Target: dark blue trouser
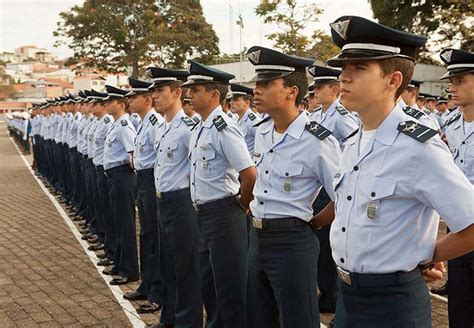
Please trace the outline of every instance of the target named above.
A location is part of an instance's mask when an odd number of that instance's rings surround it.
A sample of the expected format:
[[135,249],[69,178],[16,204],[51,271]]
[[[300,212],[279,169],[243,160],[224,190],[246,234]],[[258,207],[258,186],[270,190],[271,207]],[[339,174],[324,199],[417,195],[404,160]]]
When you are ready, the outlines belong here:
[[109,191],[107,183],[107,177],[105,176],[104,169],[102,165],[101,165],[96,168],[96,180],[98,195],[98,204],[99,219],[102,223],[105,237],[104,240],[104,244],[108,260],[114,260],[116,247],[117,249],[116,242],[115,228],[111,210],[109,196]]
[[76,209],[76,213],[82,216],[85,216],[87,207],[85,185],[85,181],[86,163],[87,161],[82,154],[78,151],[79,159],[77,169],[77,196],[78,196]]
[[153,169],[137,170],[137,195],[136,202],[138,210],[140,225],[140,271],[141,283],[137,290],[142,295],[146,296],[148,300],[157,303],[161,303],[164,291],[160,268],[160,251],[157,203],[156,202],[156,193],[154,181]]
[[251,232],[249,256],[249,310],[248,327],[271,328],[275,327],[286,328],[300,327],[311,328],[320,326],[317,293],[317,266],[319,250],[319,244],[318,239],[310,226],[306,222],[292,218],[286,219],[277,219],[281,225],[262,229],[251,228]]
[[[352,286],[340,281],[340,286],[336,309],[335,324],[336,328],[362,328],[371,327],[398,328],[402,327],[425,328],[431,327],[431,305],[430,296],[425,282],[419,269],[414,269],[418,271],[411,272],[406,279],[400,278],[400,281],[389,286],[369,287]],[[374,280],[380,282],[380,277]]]
[[[185,189],[162,194],[158,201],[158,205],[162,242],[169,244],[162,248],[162,273],[166,288],[163,312],[169,305],[173,312],[175,328],[202,327],[202,303],[201,285],[199,275],[199,264],[198,251],[199,235],[196,214],[191,201],[189,189]],[[161,320],[166,324],[174,323]]]
[[209,257],[217,295],[218,305],[219,311],[226,328],[246,328],[246,322],[247,267],[248,234],[245,214],[241,208],[234,202],[228,204],[197,212],[198,223],[205,246],[209,252]]
[[79,156],[77,152],[77,147],[74,147],[69,149],[69,158],[68,156],[70,169],[71,178],[70,176],[72,194],[71,192],[71,203],[75,208],[77,205],[78,197],[77,190],[78,186],[77,185],[78,181],[77,180],[78,170]]
[[107,180],[111,210],[116,230],[116,249],[114,261],[114,268],[121,276],[134,279],[139,277],[137,251],[136,235],[135,212],[136,184],[136,175],[128,165],[123,165],[106,171]]
[[91,159],[84,159],[84,175],[85,187],[86,209],[86,213],[85,215],[86,221],[95,235],[98,231],[97,230],[97,223],[95,218],[94,203],[93,196],[94,198],[94,193],[93,188],[95,176],[95,168],[93,164]]
[[[326,311],[335,309],[337,297],[337,281],[336,266],[332,256],[332,250],[331,250],[329,237],[331,225],[327,225],[326,227],[316,231],[320,246],[320,251],[318,261],[318,287],[320,291],[319,306],[320,310]],[[315,214],[319,213],[331,200],[324,188],[322,188],[313,204],[313,210]]]
[[474,251],[458,258],[448,261],[448,275],[449,279],[448,292],[448,298],[449,328],[470,328],[474,327]]

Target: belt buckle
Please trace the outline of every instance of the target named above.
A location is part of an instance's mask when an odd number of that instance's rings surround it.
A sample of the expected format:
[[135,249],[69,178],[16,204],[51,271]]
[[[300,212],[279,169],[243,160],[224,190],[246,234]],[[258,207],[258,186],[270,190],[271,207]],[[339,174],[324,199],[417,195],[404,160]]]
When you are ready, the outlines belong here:
[[340,279],[345,283],[349,285],[352,285],[352,280],[350,276],[350,272],[347,271],[339,267],[337,267],[337,274]]
[[252,223],[253,227],[258,229],[262,229],[263,224],[262,219],[254,217],[252,217]]
[[157,198],[161,198],[161,192],[157,191],[156,192],[156,196]]
[[192,205],[195,211],[198,212],[199,211],[199,207],[198,204],[197,204],[193,202]]

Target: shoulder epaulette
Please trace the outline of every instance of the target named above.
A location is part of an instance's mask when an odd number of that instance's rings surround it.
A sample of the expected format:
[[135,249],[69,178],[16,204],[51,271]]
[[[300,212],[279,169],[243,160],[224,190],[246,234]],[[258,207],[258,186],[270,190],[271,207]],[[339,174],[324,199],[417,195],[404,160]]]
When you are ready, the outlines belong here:
[[403,108],[404,113],[416,119],[418,119],[422,117],[424,115],[423,112],[422,112],[418,110],[407,106]]
[[305,129],[315,136],[316,137],[321,140],[323,140],[330,136],[332,133],[331,131],[320,124],[314,121],[311,121],[306,124]]
[[343,106],[336,106],[336,110],[342,115],[345,115],[349,113]]
[[322,110],[323,106],[322,105],[313,110],[313,112],[318,112],[316,111]]
[[153,113],[149,118],[150,121],[152,125],[155,125],[158,120],[158,119]]
[[256,115],[252,112],[251,111],[248,115],[248,116],[252,121],[256,119]]
[[427,109],[423,109],[423,111],[426,115],[430,115],[431,113],[432,112]]
[[188,127],[195,127],[193,126],[197,123],[194,121],[190,118],[186,116],[182,116],[181,119]]
[[128,125],[128,121],[124,120],[122,120],[121,123],[122,126],[127,126]]
[[110,118],[109,117],[105,117],[104,120],[104,121],[107,125],[110,121]]
[[410,121],[404,121],[400,122],[397,128],[399,131],[413,138],[422,143],[428,140],[439,133],[435,130],[423,125],[418,122]]
[[200,120],[197,116],[193,116],[192,118],[191,116],[191,120],[192,120],[196,123],[200,122]]
[[257,127],[261,125],[266,122],[267,122],[273,118],[271,116],[267,116],[267,117],[263,119],[259,122],[253,125],[253,127]]
[[341,140],[341,144],[342,143],[346,141],[358,133],[359,129],[360,128],[356,128],[355,130],[351,132],[351,133]]
[[224,129],[227,125],[227,124],[221,115],[217,115],[213,120],[213,123],[217,130],[220,131]]
[[447,121],[446,122],[441,128],[443,128],[450,125],[458,120],[461,116],[461,112],[459,112]]

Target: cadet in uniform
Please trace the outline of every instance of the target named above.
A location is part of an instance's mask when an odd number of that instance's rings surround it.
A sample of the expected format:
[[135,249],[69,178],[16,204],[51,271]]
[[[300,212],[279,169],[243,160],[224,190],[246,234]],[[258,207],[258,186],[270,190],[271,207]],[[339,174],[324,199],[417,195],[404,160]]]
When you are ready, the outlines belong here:
[[359,121],[341,105],[338,99],[340,93],[340,89],[338,77],[341,71],[333,68],[314,65],[309,68],[309,72],[314,78],[314,96],[316,101],[322,106],[321,110],[315,111],[310,115],[310,119],[321,124],[331,131],[333,136],[340,142],[359,127]]
[[299,113],[298,106],[306,92],[307,85],[306,68],[313,64],[314,60],[300,57],[288,56],[277,51],[260,47],[251,47],[247,54],[257,73],[254,102],[258,111],[268,113],[269,117],[261,122],[256,132],[253,160],[257,168],[257,179],[254,190],[254,199],[251,203],[251,218],[253,227],[251,234],[249,256],[249,288],[248,325],[254,327],[320,327],[317,294],[317,264],[319,252],[319,242],[309,222],[313,216],[312,204],[323,184],[333,197],[331,186],[340,156],[340,149],[337,141],[325,127],[309,119],[305,112]]
[[[161,325],[173,325],[180,328],[191,327],[202,327],[202,301],[198,255],[199,233],[196,214],[192,205],[190,193],[190,164],[187,157],[189,152],[190,129],[197,123],[183,113],[182,104],[182,92],[181,85],[188,75],[188,71],[149,67],[147,72],[154,82],[155,107],[165,114],[165,122],[158,131],[155,142],[156,160],[154,168],[155,178],[156,195],[159,212],[162,261],[161,266],[166,289],[161,319]],[[207,313],[209,322],[213,314]]]
[[238,115],[238,124],[242,131],[249,152],[252,156],[254,145],[255,133],[256,127],[253,126],[259,123],[261,119],[259,114],[255,113],[250,109],[252,101],[253,89],[246,87],[242,85],[234,84],[230,84],[231,98],[231,113]]
[[132,159],[135,148],[134,143],[136,132],[129,119],[128,108],[128,102],[125,96],[129,92],[106,84],[106,90],[109,96],[109,101],[107,105],[107,113],[114,117],[114,122],[106,135],[104,155],[104,168],[107,179],[107,183],[109,190],[109,198],[115,227],[117,248],[115,252],[114,265],[107,273],[117,275],[109,284],[114,285],[119,285],[138,280],[139,276],[138,268],[135,215],[136,181]]
[[[454,100],[454,104],[463,108],[463,112],[446,128],[446,136],[449,147],[454,157],[455,163],[467,177],[471,184],[474,184],[474,65],[474,54],[466,51],[448,48],[442,51],[440,57],[447,66],[448,72],[441,78],[450,80],[450,89]],[[474,251],[467,254],[449,261],[448,266],[449,283],[448,288],[448,300],[449,324],[450,328],[474,327]]]
[[[190,139],[189,150],[189,157],[191,161],[190,191],[204,245],[210,255],[211,268],[217,294],[218,306],[225,327],[246,327],[247,255],[247,228],[245,210],[251,200],[256,171],[247,149],[243,135],[236,122],[224,113],[220,105],[225,100],[229,82],[234,76],[219,70],[210,68],[190,60],[190,75],[184,86],[189,88],[188,95],[195,110],[201,115],[202,119],[195,127]],[[237,197],[240,188],[242,197]]]
[[[342,66],[341,81],[341,100],[347,109],[358,111],[363,129],[346,141],[340,165],[333,184],[336,196],[336,216],[331,228],[330,240],[341,283],[336,313],[336,327],[431,327],[431,311],[430,298],[420,265],[425,268],[423,272],[427,280],[442,277],[442,261],[459,256],[474,249],[474,188],[451,159],[449,151],[436,131],[414,121],[396,104],[396,100],[410,82],[414,68],[414,57],[418,49],[425,44],[426,38],[395,30],[357,16],[343,16],[331,24],[332,39],[343,51],[327,63],[332,66]],[[452,232],[436,242],[439,219],[434,210],[444,218]],[[437,263],[433,270],[425,267],[430,263]],[[321,225],[327,223],[318,218]]]
[[156,154],[153,147],[158,130],[164,121],[163,117],[153,109],[152,82],[129,78],[129,83],[131,90],[127,95],[131,112],[139,115],[140,122],[135,140],[134,163],[137,177],[137,205],[140,223],[140,268],[141,284],[136,291],[123,296],[127,299],[148,299],[147,303],[141,304],[137,311],[139,313],[155,312],[160,309],[164,290],[161,277],[160,266],[160,251],[158,233],[159,233],[153,169],[156,158]]

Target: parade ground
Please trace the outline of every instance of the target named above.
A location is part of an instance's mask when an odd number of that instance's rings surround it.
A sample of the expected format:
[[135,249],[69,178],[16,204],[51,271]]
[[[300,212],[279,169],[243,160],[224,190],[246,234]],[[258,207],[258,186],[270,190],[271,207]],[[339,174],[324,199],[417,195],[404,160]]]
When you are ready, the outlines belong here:
[[[0,228],[2,232],[0,238],[0,327],[140,327],[157,322],[159,314],[138,315],[135,309],[138,305],[123,299],[123,294],[136,289],[139,283],[131,283],[122,287],[109,285],[110,278],[100,273],[101,268],[96,266],[98,260],[94,252],[87,250],[88,243],[83,241],[76,225],[68,216],[66,211],[36,176],[30,167],[32,162],[32,155],[22,155],[8,134],[4,123],[0,121]],[[447,304],[445,297],[432,296],[432,319],[433,327],[448,327]],[[322,327],[328,324],[333,315],[321,315]],[[446,229],[443,223],[439,233],[444,233]],[[442,280],[435,285],[442,285]]]

